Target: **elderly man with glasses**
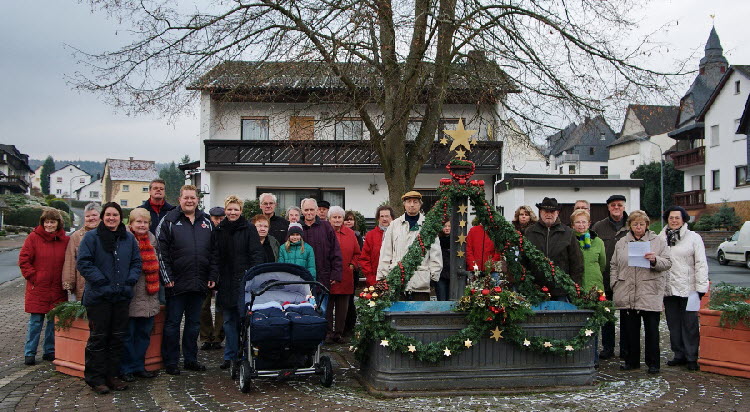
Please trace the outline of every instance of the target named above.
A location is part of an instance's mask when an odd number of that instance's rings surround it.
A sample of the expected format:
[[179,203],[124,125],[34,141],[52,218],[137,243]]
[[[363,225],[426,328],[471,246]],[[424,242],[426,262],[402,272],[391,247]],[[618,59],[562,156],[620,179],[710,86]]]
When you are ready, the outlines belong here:
[[264,193],[259,196],[259,202],[262,212],[269,220],[269,235],[271,235],[281,244],[286,243],[287,230],[289,225],[289,221],[282,217],[275,214],[275,209],[277,205],[277,197],[271,193]]

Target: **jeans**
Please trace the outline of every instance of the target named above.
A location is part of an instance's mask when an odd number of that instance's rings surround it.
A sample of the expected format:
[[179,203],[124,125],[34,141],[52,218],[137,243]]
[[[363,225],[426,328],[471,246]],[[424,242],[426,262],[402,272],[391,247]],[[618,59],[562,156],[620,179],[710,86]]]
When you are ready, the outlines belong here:
[[145,355],[150,343],[150,338],[154,323],[154,317],[130,317],[128,324],[128,332],[125,338],[123,354],[121,364],[121,374],[127,374],[145,371]]
[[231,308],[229,309],[222,309],[223,315],[223,329],[226,342],[225,341],[224,354],[224,360],[237,360],[237,357],[239,349],[239,314],[237,308]]
[[[27,336],[24,351],[25,356],[34,356],[36,355],[42,328],[45,316],[45,314],[30,314],[27,329]],[[55,354],[54,323],[55,322],[47,320],[47,324],[45,330],[45,336],[43,344],[43,354]]]
[[435,287],[436,293],[436,299],[439,301],[445,301],[449,300],[450,279],[441,279],[436,283]]
[[185,363],[197,363],[197,343],[200,325],[200,314],[205,294],[200,292],[188,292],[177,295],[167,296],[166,315],[163,335],[162,356],[166,367],[176,367],[180,357],[180,326],[184,314],[185,324],[182,336],[182,352]]
[[84,376],[86,383],[93,387],[104,384],[120,373],[120,365],[123,347],[123,342],[127,332],[129,318],[128,314],[130,301],[125,300],[115,303],[108,302],[86,307],[90,333],[85,352],[85,367]]

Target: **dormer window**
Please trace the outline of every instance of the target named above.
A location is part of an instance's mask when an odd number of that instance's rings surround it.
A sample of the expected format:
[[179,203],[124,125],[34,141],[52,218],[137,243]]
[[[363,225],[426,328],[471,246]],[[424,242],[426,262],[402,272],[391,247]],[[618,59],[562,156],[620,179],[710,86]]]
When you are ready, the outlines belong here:
[[734,94],[740,94],[741,90],[741,84],[739,80],[736,80],[734,84]]

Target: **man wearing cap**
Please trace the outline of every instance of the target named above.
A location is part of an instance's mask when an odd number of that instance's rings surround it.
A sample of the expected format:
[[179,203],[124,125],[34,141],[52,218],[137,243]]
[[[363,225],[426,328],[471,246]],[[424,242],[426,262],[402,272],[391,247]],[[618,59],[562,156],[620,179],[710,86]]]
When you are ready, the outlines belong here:
[[[604,289],[607,299],[612,301],[613,293],[610,284],[610,262],[615,250],[615,246],[618,241],[626,235],[629,230],[626,223],[628,216],[625,211],[626,199],[624,195],[612,195],[607,200],[607,204],[609,216],[595,223],[592,228],[603,241],[605,245],[606,259],[606,267],[603,273]],[[602,343],[603,349],[599,356],[601,360],[611,358],[614,354],[615,332],[615,323],[606,323],[602,328]],[[620,340],[620,351],[621,357],[627,352],[625,342],[621,333]]]
[[[525,237],[559,268],[569,275],[576,284],[581,285],[584,267],[582,253],[577,239],[572,229],[562,224],[559,218],[560,206],[555,198],[545,197],[541,203],[535,204],[539,210],[540,219],[525,231]],[[569,301],[570,297],[565,290],[557,286],[554,281],[548,281],[539,274],[535,278],[535,283],[541,287],[548,286],[552,300]]]
[[319,220],[327,221],[329,209],[330,209],[330,202],[323,200],[321,200],[317,202],[318,207],[317,212],[317,216],[321,219]]
[[[212,315],[211,304],[214,297],[215,291],[209,291],[204,299],[201,310],[200,319],[200,332],[201,350],[222,349],[221,343],[224,339],[223,320],[223,311],[217,306],[215,312],[215,317]],[[214,226],[218,226],[225,217],[225,212],[224,208],[220,206],[216,206],[209,210],[209,217]]]
[[[393,221],[385,232],[382,243],[377,272],[377,281],[386,278],[388,274],[402,259],[416,238],[424,222],[425,216],[420,211],[422,204],[422,195],[416,191],[410,191],[403,195],[401,199],[406,213]],[[415,270],[405,289],[405,300],[426,301],[430,299],[430,281],[438,282],[443,265],[442,254],[438,238],[436,238],[427,252],[422,262]]]

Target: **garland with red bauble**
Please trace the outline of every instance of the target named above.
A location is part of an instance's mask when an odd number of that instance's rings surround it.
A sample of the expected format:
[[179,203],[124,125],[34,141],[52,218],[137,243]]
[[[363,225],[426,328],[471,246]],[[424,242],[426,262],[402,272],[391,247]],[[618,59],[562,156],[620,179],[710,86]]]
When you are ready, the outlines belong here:
[[[427,214],[419,234],[402,259],[389,273],[387,277],[360,293],[356,304],[359,321],[355,330],[355,337],[350,348],[361,360],[365,358],[370,344],[377,344],[401,352],[421,361],[436,362],[476,345],[485,337],[508,340],[522,348],[553,354],[570,354],[587,346],[602,325],[615,320],[611,302],[607,301],[603,291],[592,290],[582,294],[580,289],[562,269],[558,268],[494,209],[486,200],[484,194],[484,182],[476,180],[467,181],[474,171],[473,161],[452,160],[448,167],[453,179],[441,179],[438,191],[439,199]],[[519,293],[487,283],[480,289],[475,282],[489,282],[489,276],[479,277],[467,286],[464,297],[459,301],[456,310],[467,313],[468,326],[457,333],[438,342],[425,343],[397,332],[385,319],[384,310],[400,299],[406,285],[428,251],[427,245],[432,245],[448,216],[448,211],[455,202],[468,197],[472,204],[477,218],[495,245],[502,245],[498,250],[507,262],[507,272]],[[550,286],[564,289],[577,308],[592,311],[586,323],[575,337],[568,339],[529,336],[519,324],[534,314],[529,308],[548,299]],[[454,173],[451,166],[467,166],[470,162],[472,173]],[[545,286],[538,287],[533,280],[540,275]],[[479,299],[491,299],[502,304],[488,305]]]

